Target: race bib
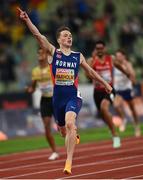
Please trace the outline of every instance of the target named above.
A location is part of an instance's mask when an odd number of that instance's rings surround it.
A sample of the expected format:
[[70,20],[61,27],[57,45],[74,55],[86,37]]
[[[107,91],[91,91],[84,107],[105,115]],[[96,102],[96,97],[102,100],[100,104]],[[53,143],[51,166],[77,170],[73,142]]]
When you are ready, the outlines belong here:
[[56,69],[55,84],[58,85],[69,85],[67,86],[72,85],[74,84],[74,70],[72,69],[66,69],[58,68]]

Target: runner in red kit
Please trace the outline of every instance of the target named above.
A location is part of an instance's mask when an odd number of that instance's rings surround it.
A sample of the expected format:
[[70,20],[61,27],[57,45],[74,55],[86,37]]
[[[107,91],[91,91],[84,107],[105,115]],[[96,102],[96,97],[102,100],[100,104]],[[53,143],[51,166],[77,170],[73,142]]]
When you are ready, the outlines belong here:
[[[126,69],[123,64],[123,66],[122,66],[115,60],[114,56],[108,55],[106,52],[105,43],[102,41],[98,41],[95,45],[95,49],[91,58],[89,58],[89,65],[107,82],[113,87],[113,66],[117,66],[116,67],[124,72],[126,71]],[[112,115],[110,111],[109,110],[110,106],[113,102],[114,101],[115,93],[114,88],[111,94],[106,93],[104,86],[93,80],[94,88],[94,101],[98,110],[102,117],[104,121],[108,126],[112,134],[113,140],[113,148],[118,148],[121,146],[120,139],[117,135],[113,122]]]

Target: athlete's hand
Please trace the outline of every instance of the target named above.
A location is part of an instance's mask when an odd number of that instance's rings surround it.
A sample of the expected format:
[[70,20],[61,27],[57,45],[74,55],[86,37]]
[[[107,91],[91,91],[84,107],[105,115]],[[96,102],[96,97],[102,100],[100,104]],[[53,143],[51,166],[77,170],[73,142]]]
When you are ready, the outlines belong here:
[[17,10],[20,18],[24,21],[25,21],[29,18],[26,12],[21,10],[18,6],[17,9]]
[[29,87],[27,86],[24,88],[27,93],[33,93],[34,91],[32,87],[30,85]]
[[106,92],[110,94],[111,93],[113,88],[107,83],[105,83],[105,88]]

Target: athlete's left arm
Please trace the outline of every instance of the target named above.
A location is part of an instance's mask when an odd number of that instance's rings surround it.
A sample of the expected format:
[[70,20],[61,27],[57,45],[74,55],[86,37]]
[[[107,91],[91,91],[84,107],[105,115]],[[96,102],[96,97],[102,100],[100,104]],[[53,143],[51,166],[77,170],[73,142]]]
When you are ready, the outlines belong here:
[[131,68],[131,64],[125,60],[123,63],[122,61],[122,63],[117,60],[116,60],[115,56],[112,56],[113,64],[116,68],[123,72],[134,84],[135,82],[135,73],[132,67]]
[[98,81],[105,86],[106,91],[109,93],[111,93],[112,89],[112,87],[99,75],[88,65],[83,55],[81,53],[80,56],[80,63],[83,69],[85,70],[87,74],[90,78]]
[[129,74],[128,69],[125,64],[118,61],[114,55],[110,56],[112,57],[112,62],[113,66],[114,66],[128,76]]
[[130,78],[133,84],[137,83],[136,82],[136,74],[131,63],[129,62],[127,62],[128,69],[130,73]]

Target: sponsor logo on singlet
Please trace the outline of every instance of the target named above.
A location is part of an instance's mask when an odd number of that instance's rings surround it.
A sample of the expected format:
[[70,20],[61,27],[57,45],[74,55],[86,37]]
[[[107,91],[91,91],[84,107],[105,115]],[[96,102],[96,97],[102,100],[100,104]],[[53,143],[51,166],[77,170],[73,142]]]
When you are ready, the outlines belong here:
[[58,85],[73,85],[74,83],[74,70],[72,69],[68,69],[58,68],[56,69],[55,84]]

